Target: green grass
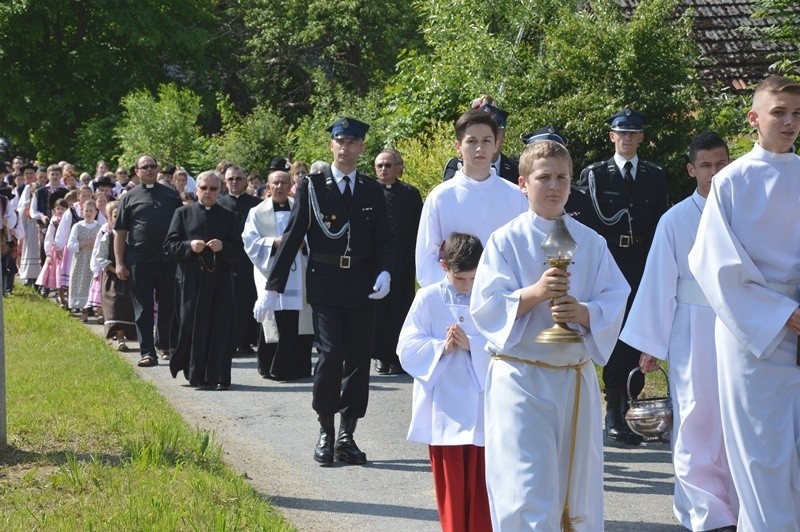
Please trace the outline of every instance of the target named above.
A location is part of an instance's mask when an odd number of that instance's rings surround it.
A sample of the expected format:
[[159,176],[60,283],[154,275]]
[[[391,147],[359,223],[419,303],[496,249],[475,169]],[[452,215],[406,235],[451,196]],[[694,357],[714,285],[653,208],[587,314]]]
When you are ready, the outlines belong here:
[[138,380],[133,369],[99,338],[54,305],[20,286],[15,296],[5,300],[5,321],[8,429],[9,448],[0,452],[0,531],[62,530],[109,530],[120,531],[183,530],[216,531],[239,530],[295,530],[258,494],[221,460],[221,450],[210,434],[189,428],[148,383]]

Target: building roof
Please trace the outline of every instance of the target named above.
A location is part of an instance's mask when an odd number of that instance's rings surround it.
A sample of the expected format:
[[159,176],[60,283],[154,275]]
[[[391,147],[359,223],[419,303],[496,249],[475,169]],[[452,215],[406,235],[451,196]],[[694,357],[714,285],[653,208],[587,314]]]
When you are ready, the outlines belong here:
[[[791,51],[791,44],[781,45],[764,40],[746,29],[762,28],[772,25],[776,21],[766,18],[751,18],[754,8],[755,0],[682,0],[685,6],[694,10],[694,34],[701,53],[701,60],[697,66],[701,81],[707,85],[721,84],[741,91],[749,84],[760,81],[769,74],[769,66],[776,60],[770,56],[776,52]],[[616,0],[624,16],[630,17],[639,0]],[[796,23],[800,26],[800,6]]]

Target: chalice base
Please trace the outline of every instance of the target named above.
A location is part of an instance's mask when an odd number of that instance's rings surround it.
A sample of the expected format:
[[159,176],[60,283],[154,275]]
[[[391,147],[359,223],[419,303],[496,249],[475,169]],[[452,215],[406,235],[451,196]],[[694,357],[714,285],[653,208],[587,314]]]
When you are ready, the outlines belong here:
[[582,343],[585,341],[582,335],[577,331],[564,324],[556,323],[550,328],[542,330],[535,339],[536,343],[558,344],[561,343]]

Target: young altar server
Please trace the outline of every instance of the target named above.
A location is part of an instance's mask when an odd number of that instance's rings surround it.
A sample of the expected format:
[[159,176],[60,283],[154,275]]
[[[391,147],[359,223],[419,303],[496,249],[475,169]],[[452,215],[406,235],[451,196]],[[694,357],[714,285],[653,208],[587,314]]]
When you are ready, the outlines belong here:
[[[547,264],[541,245],[558,217],[564,216],[564,206],[570,192],[572,161],[567,148],[551,140],[529,145],[521,155],[519,184],[528,197],[530,210],[494,232],[489,239],[477,270],[470,308],[477,330],[487,338],[491,360],[488,370],[485,393],[486,476],[493,528],[497,530],[572,531],[603,531],[603,458],[600,396],[596,373],[590,362],[605,364],[617,340],[630,288],[611,255],[603,237],[566,215],[562,218],[577,245],[568,274]],[[553,325],[554,320],[569,324],[583,335],[583,343],[536,343],[537,333]]]
[[689,267],[717,316],[715,327],[721,417],[725,448],[739,500],[738,530],[747,531],[800,531],[800,364],[798,349],[800,318],[798,286],[800,282],[800,159],[793,149],[800,130],[800,82],[772,75],[757,85],[747,120],[758,132],[758,141],[752,150],[722,170],[715,178],[698,229],[698,237],[689,256]]
[[689,148],[687,171],[698,182],[695,192],[665,213],[659,221],[649,253],[641,283],[620,339],[641,352],[640,367],[645,372],[657,369],[659,359],[669,361],[669,380],[673,406],[672,448],[675,476],[674,513],[683,526],[693,531],[732,530],[737,520],[738,505],[725,453],[719,407],[716,354],[713,333],[715,316],[689,269],[688,254],[695,241],[700,218],[710,190],[713,176],[729,163],[729,151],[725,142],[717,133],[705,132],[695,138]]
[[463,114],[457,121],[455,127],[457,149],[463,160],[463,166],[452,178],[436,186],[428,195],[424,202],[418,232],[415,253],[416,276],[421,287],[441,281],[443,274],[439,262],[442,244],[452,232],[462,232],[476,235],[484,244],[493,231],[527,210],[527,201],[518,188],[498,175],[491,165],[497,148],[498,124],[487,111],[472,110]]
[[421,288],[417,293],[401,330],[398,345],[398,353],[403,369],[414,377],[412,417],[407,440],[428,445],[441,526],[444,532],[474,531],[491,531],[485,479],[483,410],[484,384],[489,358],[484,349],[486,339],[477,332],[469,314],[469,303],[476,270],[483,248],[477,236],[461,233],[452,233],[445,243],[440,264],[446,275],[443,281]]

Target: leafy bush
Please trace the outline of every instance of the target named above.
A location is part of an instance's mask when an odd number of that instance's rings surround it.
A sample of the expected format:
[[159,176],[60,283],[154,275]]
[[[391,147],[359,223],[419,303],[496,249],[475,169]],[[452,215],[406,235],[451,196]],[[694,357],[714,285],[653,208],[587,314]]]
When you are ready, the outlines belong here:
[[119,140],[121,149],[120,161],[125,167],[134,164],[137,156],[142,153],[149,153],[163,164],[191,164],[198,158],[202,159],[205,143],[197,122],[202,111],[201,98],[190,89],[179,87],[173,83],[160,85],[156,96],[145,90],[136,90],[122,98],[123,113],[122,118],[114,132]]

